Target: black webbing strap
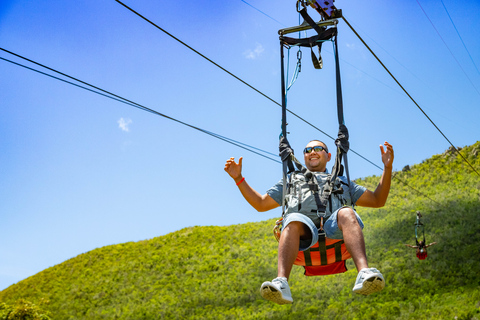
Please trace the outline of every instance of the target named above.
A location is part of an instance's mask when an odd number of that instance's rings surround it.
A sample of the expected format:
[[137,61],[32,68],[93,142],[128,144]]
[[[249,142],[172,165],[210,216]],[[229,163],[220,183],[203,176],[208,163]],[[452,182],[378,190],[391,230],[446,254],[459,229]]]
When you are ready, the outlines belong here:
[[[286,127],[287,126],[286,119],[286,90],[284,78],[285,78],[284,71],[284,45],[280,40],[281,72],[281,79],[282,101],[282,120],[281,129],[282,129],[279,143],[280,155],[282,159],[282,167],[283,173],[282,177],[283,181],[282,200],[282,218],[285,213],[285,198],[287,186],[287,174],[289,170],[289,164],[286,159],[290,158],[289,154],[294,152],[293,151],[286,140],[286,144],[282,144],[282,139],[286,139],[287,132]],[[291,150],[282,151],[288,148]]]
[[[285,44],[302,46],[305,47],[309,47],[311,50],[311,56],[313,65],[317,69],[321,69],[323,66],[321,55],[321,50],[322,42],[330,39],[337,34],[337,28],[335,27],[327,29],[326,27],[321,27],[317,25],[314,21],[308,14],[306,8],[304,8],[298,12],[302,15],[305,22],[309,24],[318,34],[308,38],[297,39],[295,38],[290,38],[281,36],[280,39],[284,41]],[[318,47],[318,59],[313,50],[314,47]]]
[[340,66],[338,50],[337,37],[335,36],[334,40],[335,54],[336,76],[336,84],[337,106],[337,112],[339,127],[338,138],[334,141],[337,147],[337,151],[335,163],[332,172],[331,184],[333,184],[337,176],[343,176],[343,168],[341,162],[343,157],[345,166],[345,170],[349,187],[350,198],[352,202],[352,206],[354,206],[353,200],[353,196],[351,193],[350,183],[351,184],[349,172],[348,165],[347,153],[349,149],[349,137],[348,130],[345,124],[343,108],[343,98],[341,86]]
[[[318,34],[308,38],[303,38],[299,39],[295,38],[281,36],[280,39],[284,44],[291,45],[297,45],[303,47],[309,47],[311,50],[312,63],[316,69],[321,69],[322,65],[321,50],[322,42],[330,39],[337,34],[337,27],[333,27],[328,29],[322,28]],[[312,49],[317,45],[319,53],[317,58]]]
[[280,39],[283,43],[291,46],[296,45],[302,47],[309,47],[317,45],[318,41],[324,41],[329,40],[337,34],[337,29],[336,27],[332,27],[322,31],[320,34],[312,36],[308,38],[294,38],[282,36],[280,36]]
[[336,84],[337,106],[337,111],[338,121],[339,125],[345,125],[343,110],[343,101],[341,85],[340,67],[338,49],[337,39],[336,35],[334,39],[335,53],[336,77]]
[[304,256],[305,266],[312,266],[313,264],[311,256],[311,252],[319,252],[321,261],[320,260],[321,265],[328,265],[327,258],[327,250],[334,249],[335,253],[335,262],[342,261],[342,245],[344,244],[344,240],[340,240],[334,243],[327,246],[326,241],[325,234],[319,234],[319,242],[318,240],[319,247],[312,247],[307,250],[303,251]]
[[343,240],[338,242],[337,242],[332,245],[335,247],[335,261],[337,262],[342,260],[342,252],[341,247],[344,242]]
[[415,231],[416,245],[419,246],[419,241],[418,239],[420,235],[419,232],[420,231],[423,236],[423,243],[426,244],[424,228],[424,226],[420,219],[421,217],[421,213],[417,211],[417,219],[415,225]]
[[[323,67],[323,62],[321,56],[321,42],[317,42],[318,39],[315,39],[315,43],[310,42],[311,56],[312,62],[314,66],[315,69],[322,69]],[[320,28],[307,13],[306,8],[301,9],[299,12],[307,23],[316,31],[318,35],[322,34],[325,29],[326,28]],[[314,45],[318,47],[318,59],[316,56],[313,50]]]
[[[321,201],[326,204],[329,201],[335,185],[336,178],[343,175],[342,159],[344,154],[346,154],[349,148],[348,136],[348,130],[344,123],[343,104],[340,73],[340,67],[338,53],[337,40],[336,33],[334,38],[335,54],[336,78],[337,109],[337,113],[339,124],[338,138],[334,141],[337,147],[335,161],[330,178],[325,185],[321,197]],[[350,184],[350,180],[348,180],[349,186]]]
[[[291,188],[290,183],[287,178],[288,173],[297,172],[305,173],[308,170],[294,157],[294,152],[289,143],[287,139],[283,136],[281,136],[279,146],[279,153],[282,160],[283,170],[283,176],[282,209],[282,217],[285,212],[285,195],[290,192]],[[301,207],[301,203],[299,200],[298,207],[299,211]]]
[[[311,252],[313,248],[309,248],[308,250],[304,251],[303,250],[304,256],[305,266],[313,266],[312,261],[310,253]],[[315,249],[317,249],[316,247]]]
[[415,228],[416,244],[418,246],[420,245],[419,240],[423,234],[423,243],[426,244],[425,240],[424,225],[420,222],[419,224],[415,224]]
[[[318,42],[318,39],[315,39],[315,42],[310,42],[311,56],[312,62],[314,66],[315,69],[321,69],[323,68],[323,64],[321,56],[321,48],[322,42]],[[306,8],[301,9],[299,12],[307,23],[316,31],[319,36],[325,31],[325,27],[322,28],[317,25],[313,20],[307,13]],[[316,56],[313,50],[314,45],[318,47],[318,59]]]
[[319,246],[319,250],[321,261],[321,265],[327,265],[327,257],[326,239],[325,233],[321,232],[323,233],[319,233],[319,242],[318,240]]
[[287,170],[284,173],[285,175],[292,172],[297,171],[304,173],[308,170],[294,157],[294,152],[285,136],[281,136],[279,143],[279,154],[283,163]]
[[[335,55],[336,77],[336,85],[337,107],[337,113],[339,128],[338,136],[335,142],[337,149],[336,157],[334,166],[332,170],[332,177],[331,181],[333,182],[337,176],[343,175],[341,163],[344,154],[348,153],[349,147],[349,142],[348,140],[349,136],[347,127],[345,125],[343,107],[343,98],[341,86],[340,65],[338,52],[337,37],[334,38]],[[346,168],[346,169],[348,173],[348,168]],[[350,184],[350,181],[347,182]]]
[[322,200],[319,194],[319,188],[318,183],[314,180],[316,179],[313,173],[309,171],[305,174],[305,178],[307,179],[307,183],[311,192],[313,193],[314,197],[317,207],[317,213],[321,213],[323,218],[326,211],[326,202]]
[[[350,183],[346,154],[349,148],[348,135],[348,131],[344,123],[342,90],[341,89],[340,66],[338,53],[337,36],[337,27],[330,28],[320,27],[309,17],[304,7],[300,12],[304,18],[318,34],[312,37],[304,39],[291,38],[280,36],[281,54],[281,74],[282,96],[282,133],[280,139],[279,147],[283,165],[283,176],[284,196],[286,192],[287,180],[287,174],[298,170],[306,174],[306,168],[301,165],[295,157],[293,150],[290,146],[286,137],[286,93],[284,73],[284,44],[291,45],[307,46],[311,48],[326,40],[334,38],[336,77],[337,113],[339,124],[339,130],[338,137],[335,141],[337,148],[336,158],[331,177],[324,186],[320,195],[317,184],[317,190],[309,183],[310,189],[314,194],[317,207],[318,213],[324,216],[326,211],[326,207],[330,199],[335,183],[337,177],[343,175],[342,159],[345,159],[345,166],[349,187]],[[311,174],[309,181],[315,178]],[[351,192],[350,186],[349,191]]]
[[306,8],[303,8],[303,9],[299,11],[300,15],[303,17],[304,21],[308,23],[318,34],[322,33],[322,28],[317,25],[314,21],[308,14]]

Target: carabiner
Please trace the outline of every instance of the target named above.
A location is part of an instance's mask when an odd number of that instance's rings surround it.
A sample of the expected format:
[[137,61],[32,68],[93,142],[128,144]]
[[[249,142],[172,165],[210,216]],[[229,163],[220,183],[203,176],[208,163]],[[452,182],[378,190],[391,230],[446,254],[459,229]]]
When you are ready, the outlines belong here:
[[[306,7],[306,6],[303,0],[297,0],[296,8],[297,12],[299,12],[304,8]],[[301,8],[300,8],[299,4],[300,2],[303,8]]]

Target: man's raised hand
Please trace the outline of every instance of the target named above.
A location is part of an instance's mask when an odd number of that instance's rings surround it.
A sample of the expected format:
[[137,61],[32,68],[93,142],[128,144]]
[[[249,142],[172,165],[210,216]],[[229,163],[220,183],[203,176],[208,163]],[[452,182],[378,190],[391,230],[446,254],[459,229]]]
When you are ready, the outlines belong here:
[[238,163],[235,162],[234,157],[231,157],[231,158],[227,160],[225,166],[224,170],[237,182],[241,180],[242,176],[242,165],[243,157],[240,157]]

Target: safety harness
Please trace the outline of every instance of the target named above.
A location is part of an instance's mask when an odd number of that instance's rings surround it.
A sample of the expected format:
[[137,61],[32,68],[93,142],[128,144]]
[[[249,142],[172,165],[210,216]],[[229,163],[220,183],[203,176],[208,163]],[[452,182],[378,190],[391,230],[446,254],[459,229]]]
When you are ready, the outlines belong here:
[[[297,2],[297,9],[309,26],[315,30],[317,34],[308,38],[292,38],[284,36],[284,31],[280,30],[282,93],[282,132],[279,143],[279,149],[283,167],[283,187],[282,218],[278,220],[274,229],[274,235],[279,241],[282,220],[285,213],[285,196],[290,191],[288,187],[289,183],[288,178],[297,173],[303,174],[310,190],[314,195],[317,208],[316,213],[320,219],[319,240],[317,244],[305,251],[300,251],[294,264],[304,266],[306,276],[334,274],[347,271],[345,260],[351,257],[346,248],[343,240],[334,240],[326,238],[323,228],[323,223],[326,218],[326,210],[333,194],[343,192],[337,178],[343,174],[342,158],[344,162],[348,183],[350,186],[350,180],[348,169],[347,153],[349,148],[348,131],[344,122],[339,60],[338,56],[336,20],[332,23],[326,24],[334,27],[318,26],[307,13],[305,4],[299,11]],[[284,48],[292,46],[310,47],[313,65],[318,70],[322,67],[321,50],[321,43],[332,39],[335,50],[336,81],[337,101],[337,111],[339,126],[338,138],[335,140],[336,148],[335,162],[331,173],[322,190],[320,190],[316,177],[294,157],[294,152],[287,139],[286,120],[286,94],[284,70]],[[318,47],[319,53],[318,58],[313,51],[313,47]]]
[[420,246],[419,240],[418,240],[420,236],[423,236],[423,240],[424,246],[426,243],[425,234],[424,230],[424,226],[421,220],[422,214],[418,211],[416,212],[417,216],[415,224],[415,235],[416,245],[419,246]]
[[[422,217],[421,213],[418,211],[416,212],[417,216],[415,224],[415,235],[416,245],[418,248],[417,255],[416,253],[417,258],[421,260],[425,260],[427,258],[426,243],[424,228],[424,224],[421,221],[421,217]],[[419,237],[420,237],[423,236],[423,246],[420,245]]]
[[[277,221],[274,230],[274,234],[277,240],[279,240],[281,227],[288,203],[285,199],[286,195],[298,191],[292,187],[292,180],[295,175],[303,175],[310,191],[313,194],[317,208],[314,210],[320,219],[320,225],[318,230],[319,240],[315,245],[304,251],[299,251],[294,264],[303,266],[305,269],[305,275],[309,276],[335,274],[347,271],[345,259],[346,260],[352,257],[347,250],[343,240],[334,240],[326,237],[323,227],[324,220],[328,219],[327,212],[327,206],[329,213],[333,213],[332,200],[334,196],[340,197],[345,192],[338,176],[339,170],[334,168],[332,174],[328,175],[327,181],[321,191],[315,175],[297,161],[293,154],[293,150],[289,146],[288,141],[282,137],[280,142],[281,147],[280,154],[289,154],[285,159],[281,158],[285,167],[295,167],[294,171],[284,171],[284,187],[286,186],[282,202],[283,206],[282,218]],[[296,210],[301,211],[302,202],[299,199]],[[350,183],[346,186],[349,190]],[[289,147],[282,149],[285,146]],[[288,152],[285,150],[292,150]]]

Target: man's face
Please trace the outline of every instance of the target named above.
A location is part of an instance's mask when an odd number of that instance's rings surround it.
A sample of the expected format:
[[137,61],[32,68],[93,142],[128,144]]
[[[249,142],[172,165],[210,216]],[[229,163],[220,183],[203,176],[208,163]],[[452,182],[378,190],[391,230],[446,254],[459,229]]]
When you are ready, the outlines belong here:
[[306,166],[310,171],[315,172],[323,172],[326,170],[326,166],[327,162],[331,160],[331,154],[327,153],[325,145],[318,141],[312,141],[307,144],[306,148],[312,147],[319,146],[323,147],[323,150],[319,151],[315,151],[312,149],[310,153],[304,152],[304,161]]

